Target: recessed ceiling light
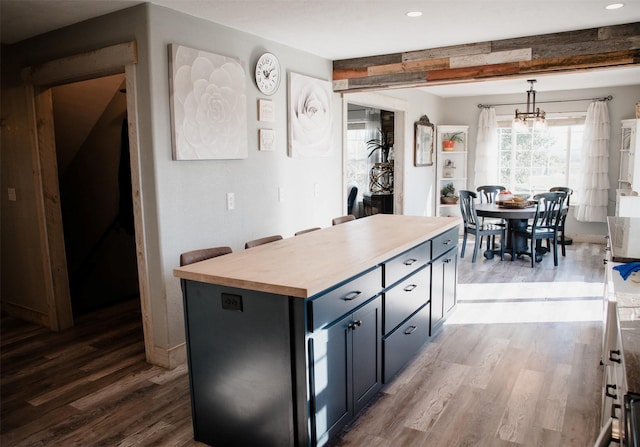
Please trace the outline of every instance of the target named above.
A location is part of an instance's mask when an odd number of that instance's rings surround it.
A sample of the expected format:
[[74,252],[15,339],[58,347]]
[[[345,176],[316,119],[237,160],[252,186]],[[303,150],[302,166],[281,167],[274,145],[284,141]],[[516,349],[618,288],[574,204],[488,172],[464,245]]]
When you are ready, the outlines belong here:
[[410,11],[406,13],[406,16],[411,17],[418,17],[422,16],[422,12],[420,11]]
[[613,10],[621,8],[624,6],[624,3],[613,3],[606,6],[605,9],[609,10]]

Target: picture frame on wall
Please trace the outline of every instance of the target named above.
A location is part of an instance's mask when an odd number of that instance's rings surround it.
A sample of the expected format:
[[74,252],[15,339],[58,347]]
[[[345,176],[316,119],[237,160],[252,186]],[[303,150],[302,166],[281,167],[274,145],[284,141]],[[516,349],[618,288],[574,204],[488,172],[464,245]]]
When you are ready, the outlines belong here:
[[238,59],[176,44],[169,44],[169,75],[173,160],[203,160],[244,159],[248,157],[246,71],[243,62]]
[[428,116],[424,115],[414,124],[414,166],[432,166],[434,163],[434,151],[435,129],[434,124],[430,122]]

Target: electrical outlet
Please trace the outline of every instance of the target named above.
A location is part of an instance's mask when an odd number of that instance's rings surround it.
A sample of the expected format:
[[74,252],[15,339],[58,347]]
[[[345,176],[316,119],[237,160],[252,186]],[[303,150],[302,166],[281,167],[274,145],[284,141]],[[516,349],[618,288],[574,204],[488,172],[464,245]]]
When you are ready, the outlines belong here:
[[15,188],[8,188],[8,200],[11,201],[15,201],[17,200]]
[[279,187],[278,194],[278,198],[279,202],[284,202],[285,200],[285,191],[284,187]]
[[320,196],[320,185],[317,183],[315,183],[314,186],[314,197],[317,198]]
[[230,294],[226,293],[222,293],[221,296],[222,305],[222,309],[242,312],[243,310],[242,296],[240,295]]
[[230,193],[232,192],[226,194],[227,208],[227,210],[234,210],[235,208],[235,197],[234,193]]

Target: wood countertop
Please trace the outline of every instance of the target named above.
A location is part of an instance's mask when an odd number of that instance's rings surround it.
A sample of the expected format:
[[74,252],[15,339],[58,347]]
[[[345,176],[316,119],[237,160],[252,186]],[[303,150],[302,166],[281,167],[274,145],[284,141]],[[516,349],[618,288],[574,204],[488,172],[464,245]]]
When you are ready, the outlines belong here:
[[174,276],[185,279],[226,286],[303,298],[308,298],[343,281],[383,262],[462,223],[461,219],[454,217],[429,217],[378,214],[371,216],[260,246],[174,269]]

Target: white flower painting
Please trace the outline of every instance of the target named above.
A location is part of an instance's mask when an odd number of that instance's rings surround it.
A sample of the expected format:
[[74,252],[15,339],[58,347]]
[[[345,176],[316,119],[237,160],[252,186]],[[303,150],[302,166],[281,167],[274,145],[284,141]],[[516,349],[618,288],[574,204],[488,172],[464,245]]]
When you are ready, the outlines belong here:
[[170,77],[173,135],[173,156],[175,160],[235,159],[248,158],[246,87],[246,73],[242,63],[236,59],[186,47],[172,44],[170,48],[171,55],[170,66]]
[[301,74],[289,73],[289,141],[290,157],[310,157],[329,156],[331,152],[332,126],[332,86],[331,82],[308,77]]

